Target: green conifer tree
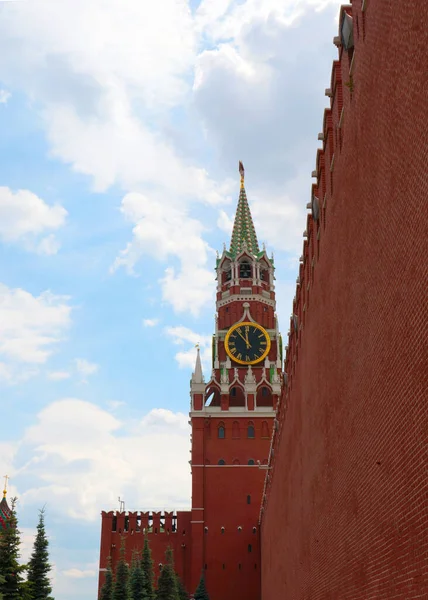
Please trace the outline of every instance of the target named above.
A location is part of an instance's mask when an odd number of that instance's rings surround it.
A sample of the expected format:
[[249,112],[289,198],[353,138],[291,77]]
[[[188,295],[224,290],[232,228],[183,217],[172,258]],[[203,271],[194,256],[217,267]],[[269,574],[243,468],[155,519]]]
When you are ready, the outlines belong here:
[[130,584],[131,600],[146,600],[146,593],[145,576],[139,554],[136,550],[133,553],[130,576]]
[[28,573],[27,584],[30,596],[32,600],[53,600],[51,596],[52,589],[49,574],[52,568],[49,562],[49,554],[48,549],[49,543],[46,534],[44,520],[44,516],[45,512],[43,507],[39,514],[39,522],[37,526],[37,533],[34,543],[33,550],[28,567]]
[[156,600],[178,600],[176,575],[174,571],[173,556],[172,548],[168,547],[166,551],[166,562],[163,566],[159,577],[157,591]]
[[194,596],[194,600],[209,600],[209,598],[205,585],[205,581],[204,576],[202,573],[201,578],[199,584]]
[[142,568],[144,573],[145,587],[145,600],[154,600],[155,596],[154,591],[154,587],[153,583],[154,579],[153,564],[150,547],[147,536],[144,541],[143,555],[142,560]]
[[[6,582],[5,577],[4,577],[0,575],[0,586]],[[3,594],[0,591],[0,600],[3,600],[4,598]]]
[[122,537],[120,553],[120,557],[116,567],[114,587],[113,588],[113,600],[130,600],[129,577],[129,568],[126,562],[125,557],[125,539]]
[[176,574],[177,590],[177,594],[178,600],[189,600],[189,595],[185,589],[185,588],[178,574]]
[[12,499],[11,513],[6,528],[0,531],[0,575],[4,580],[0,585],[0,595],[3,594],[5,600],[20,600],[24,589],[24,584],[22,574],[26,569],[26,565],[20,565],[19,560],[20,554],[19,549],[20,543],[20,533],[18,529],[18,522],[15,508],[16,506],[16,498]]
[[101,589],[100,596],[100,600],[113,600],[113,588],[114,584],[113,575],[111,564],[111,557],[108,557],[107,562],[106,573],[104,583]]

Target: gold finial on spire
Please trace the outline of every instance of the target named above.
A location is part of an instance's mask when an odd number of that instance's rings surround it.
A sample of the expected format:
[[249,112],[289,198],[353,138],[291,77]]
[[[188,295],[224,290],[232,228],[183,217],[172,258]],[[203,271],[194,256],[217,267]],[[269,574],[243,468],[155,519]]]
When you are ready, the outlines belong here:
[[10,476],[6,475],[4,477],[4,484],[3,497],[6,498],[7,492],[7,484]]
[[244,187],[244,182],[245,172],[243,164],[240,160],[239,162],[239,171],[241,178],[241,189],[245,188]]

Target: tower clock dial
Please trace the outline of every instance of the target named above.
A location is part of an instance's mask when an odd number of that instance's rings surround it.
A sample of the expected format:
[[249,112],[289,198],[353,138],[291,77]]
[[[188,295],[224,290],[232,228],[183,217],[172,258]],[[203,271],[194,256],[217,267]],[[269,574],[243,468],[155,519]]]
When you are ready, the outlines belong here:
[[248,365],[255,364],[265,359],[269,352],[271,345],[271,341],[269,335],[265,329],[256,323],[250,322],[241,322],[231,327],[226,335],[225,342],[225,348],[227,353],[232,360],[240,364],[244,364]]

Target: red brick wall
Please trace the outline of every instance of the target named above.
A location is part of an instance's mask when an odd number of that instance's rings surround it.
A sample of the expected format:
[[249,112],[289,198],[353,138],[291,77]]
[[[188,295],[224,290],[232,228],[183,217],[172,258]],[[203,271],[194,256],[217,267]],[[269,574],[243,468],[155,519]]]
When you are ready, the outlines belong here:
[[[152,525],[152,531],[147,534],[152,554],[155,578],[156,582],[160,572],[159,564],[165,564],[165,553],[168,546],[172,547],[174,554],[174,567],[186,587],[190,589],[191,535],[191,513],[187,511],[177,511],[177,529],[174,533],[169,522],[165,519],[165,531],[161,531],[160,522],[160,513],[155,513]],[[112,511],[107,513],[103,511],[102,516],[100,562],[100,569],[107,567],[107,559],[111,556],[114,571],[120,556],[121,539],[124,538],[126,551],[125,555],[127,562],[131,564],[132,554],[135,549],[142,553],[144,542],[143,528],[147,529],[147,521],[144,517],[150,513],[121,513]],[[105,571],[100,571],[99,580],[99,592],[104,582]],[[136,525],[137,515],[142,515],[142,522],[139,532]],[[115,514],[117,518],[116,531],[112,531],[112,521]],[[128,531],[125,531],[125,515],[129,515],[129,522]]]
[[[304,248],[305,263],[300,270],[301,283],[293,310],[298,318],[298,332],[292,331],[286,363],[290,385],[282,400],[271,481],[268,486],[262,521],[262,600],[304,600],[330,599],[347,600],[428,598],[428,399],[427,395],[428,341],[428,99],[427,78],[428,52],[428,3],[424,0],[368,0],[364,15],[359,0],[353,0],[355,50],[352,93],[345,83],[350,81],[348,55],[339,48],[340,62],[333,66],[331,107],[324,120],[324,147],[318,161],[318,177],[313,191],[325,205],[320,224],[308,219],[309,239]],[[329,167],[334,153],[333,172]]]

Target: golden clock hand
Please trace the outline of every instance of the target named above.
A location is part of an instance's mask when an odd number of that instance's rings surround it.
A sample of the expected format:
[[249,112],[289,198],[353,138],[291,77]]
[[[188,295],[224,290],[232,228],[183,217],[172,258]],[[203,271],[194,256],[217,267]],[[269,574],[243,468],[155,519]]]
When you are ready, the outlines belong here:
[[246,331],[246,339],[247,349],[250,348],[251,348],[251,346],[248,339],[248,331]]
[[239,331],[240,330],[236,330],[238,334],[243,340],[247,345],[247,349],[249,347],[249,343],[245,338]]

